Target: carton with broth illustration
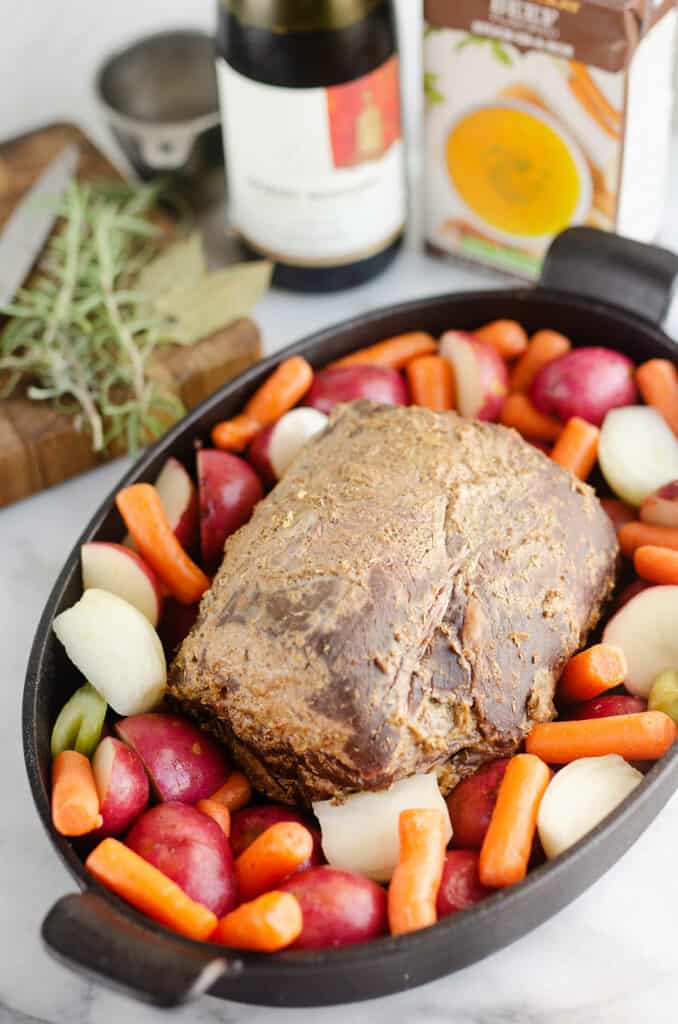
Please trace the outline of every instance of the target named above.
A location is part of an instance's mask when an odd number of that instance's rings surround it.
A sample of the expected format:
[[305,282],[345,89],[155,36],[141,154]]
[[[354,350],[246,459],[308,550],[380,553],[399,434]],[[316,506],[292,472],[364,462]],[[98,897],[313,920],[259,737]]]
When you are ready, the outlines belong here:
[[651,242],[661,224],[669,152],[676,10],[672,0],[425,0],[425,36],[424,43],[426,240],[435,252],[457,254],[530,278],[538,275],[543,255],[554,235],[570,225],[587,224]]

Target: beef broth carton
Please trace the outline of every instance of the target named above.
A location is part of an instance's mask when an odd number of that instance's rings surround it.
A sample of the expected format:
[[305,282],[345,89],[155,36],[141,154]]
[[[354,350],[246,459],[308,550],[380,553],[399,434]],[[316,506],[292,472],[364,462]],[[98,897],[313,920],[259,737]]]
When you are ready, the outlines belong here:
[[661,223],[669,157],[676,7],[673,0],[424,0],[425,32],[424,44],[426,237],[428,246],[437,253],[456,254],[529,278],[536,277],[551,239],[568,226],[584,224],[621,233],[644,242],[654,240]]

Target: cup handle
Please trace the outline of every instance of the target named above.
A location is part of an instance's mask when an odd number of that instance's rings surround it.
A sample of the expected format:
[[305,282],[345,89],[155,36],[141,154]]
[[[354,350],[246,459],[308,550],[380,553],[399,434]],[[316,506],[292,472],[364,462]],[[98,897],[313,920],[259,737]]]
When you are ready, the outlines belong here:
[[191,947],[168,934],[156,934],[117,909],[93,889],[83,893],[66,895],[54,905],[43,922],[42,937],[49,951],[56,959],[99,982],[146,1002],[165,1007],[177,1006],[206,992],[224,974],[236,975],[242,971],[242,962],[215,955],[208,945]]
[[664,321],[672,299],[678,276],[678,255],[666,249],[638,242],[616,234],[586,227],[574,227],[564,231],[554,239],[545,257],[539,287],[568,292],[577,296],[612,304],[658,325]]
[[145,165],[153,170],[174,170],[182,166],[188,160],[193,142],[191,137],[165,136],[153,136],[155,137],[144,138],[139,141],[141,157]]

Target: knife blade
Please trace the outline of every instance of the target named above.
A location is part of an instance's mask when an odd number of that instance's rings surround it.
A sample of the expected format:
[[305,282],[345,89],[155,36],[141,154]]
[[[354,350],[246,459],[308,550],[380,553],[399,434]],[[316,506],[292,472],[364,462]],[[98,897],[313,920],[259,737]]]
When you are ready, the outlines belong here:
[[[28,275],[48,236],[58,216],[57,203],[75,174],[79,158],[79,148],[75,145],[69,145],[55,157],[22,199],[9,218],[0,236],[0,306],[9,304]],[[39,199],[55,198],[54,206],[40,205]]]

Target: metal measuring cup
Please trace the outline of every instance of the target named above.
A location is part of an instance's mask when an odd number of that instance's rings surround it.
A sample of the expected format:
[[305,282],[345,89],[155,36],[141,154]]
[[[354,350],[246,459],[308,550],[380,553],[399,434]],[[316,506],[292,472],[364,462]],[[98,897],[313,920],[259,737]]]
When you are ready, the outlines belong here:
[[196,209],[222,200],[224,192],[224,162],[214,58],[214,39],[193,29],[164,32],[145,37],[108,57],[95,75],[95,89],[114,136],[141,179],[148,180],[159,176],[167,177]]

